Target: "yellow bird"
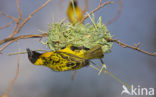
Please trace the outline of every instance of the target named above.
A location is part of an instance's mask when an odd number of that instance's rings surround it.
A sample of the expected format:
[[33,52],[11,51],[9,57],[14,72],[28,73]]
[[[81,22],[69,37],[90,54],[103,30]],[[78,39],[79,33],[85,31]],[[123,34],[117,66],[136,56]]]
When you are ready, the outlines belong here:
[[32,63],[35,65],[39,65],[48,67],[55,71],[61,71],[76,70],[89,65],[89,60],[92,59],[103,58],[104,54],[103,56],[103,50],[102,52],[101,46],[95,46],[95,47],[91,49],[86,51],[86,53],[84,49],[79,50],[81,49],[72,49],[72,47],[73,46],[69,45],[65,48],[57,51],[52,51],[43,53],[39,53],[35,51],[31,51],[31,50],[27,48],[28,58],[31,62]]
[[78,0],[71,0],[68,6],[67,11],[67,16],[70,22],[74,24],[82,21],[80,20],[83,20],[83,12],[79,7],[77,1]]

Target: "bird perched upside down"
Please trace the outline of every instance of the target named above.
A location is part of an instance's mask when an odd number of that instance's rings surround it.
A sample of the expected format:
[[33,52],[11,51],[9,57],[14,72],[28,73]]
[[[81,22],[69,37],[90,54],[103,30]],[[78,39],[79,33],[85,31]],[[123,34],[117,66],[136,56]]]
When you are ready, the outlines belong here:
[[89,60],[92,59],[102,58],[104,56],[103,54],[103,50],[102,52],[101,46],[95,46],[95,47],[91,49],[86,51],[86,53],[84,49],[78,50],[77,49],[73,50],[72,47],[74,46],[69,45],[65,48],[57,51],[52,51],[43,53],[39,53],[35,51],[31,51],[30,49],[27,49],[28,57],[31,62],[35,65],[40,65],[48,67],[55,71],[61,71],[76,70],[89,65]]

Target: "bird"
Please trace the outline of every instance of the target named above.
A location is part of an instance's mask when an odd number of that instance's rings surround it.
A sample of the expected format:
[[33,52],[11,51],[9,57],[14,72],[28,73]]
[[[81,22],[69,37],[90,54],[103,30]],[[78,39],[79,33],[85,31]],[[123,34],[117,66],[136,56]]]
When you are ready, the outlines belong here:
[[60,71],[60,72],[64,71],[68,71],[77,70],[81,68],[89,65],[89,63],[90,59],[94,59],[103,58],[104,55],[102,49],[100,45],[99,47],[99,45],[92,48],[88,50],[80,49],[70,49],[74,46],[71,45],[69,45],[63,49],[55,51],[52,51],[41,53],[34,51],[33,51],[28,48],[25,50],[27,50],[28,58],[32,64],[40,66],[44,66],[48,67],[54,71]]
[[78,4],[77,0],[71,0],[69,3],[67,10],[67,15],[68,19],[72,24],[79,23],[82,21],[84,16],[83,17],[83,12],[78,5]]

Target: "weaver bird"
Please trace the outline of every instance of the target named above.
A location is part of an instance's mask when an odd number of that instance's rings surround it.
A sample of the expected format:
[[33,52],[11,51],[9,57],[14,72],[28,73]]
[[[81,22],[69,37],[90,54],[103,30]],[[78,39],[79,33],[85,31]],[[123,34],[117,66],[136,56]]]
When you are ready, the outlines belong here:
[[33,63],[35,65],[40,65],[48,67],[55,71],[61,71],[76,70],[89,65],[89,61],[90,59],[94,59],[103,58],[104,54],[103,56],[103,50],[102,52],[101,46],[95,46],[95,47],[91,49],[86,51],[83,49],[77,49],[77,48],[73,50],[73,46],[69,45],[65,48],[57,51],[53,51],[42,53],[38,53],[40,52],[33,51],[27,48],[28,57],[32,64]]
[[70,22],[74,24],[78,22],[81,22],[83,18],[83,12],[79,7],[77,1],[78,0],[71,0],[68,6],[67,11],[67,15]]

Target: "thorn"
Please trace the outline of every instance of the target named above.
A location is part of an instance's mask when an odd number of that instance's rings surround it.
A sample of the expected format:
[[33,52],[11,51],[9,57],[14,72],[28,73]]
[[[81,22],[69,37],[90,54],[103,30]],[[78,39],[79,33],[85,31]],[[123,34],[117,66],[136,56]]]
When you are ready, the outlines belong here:
[[141,43],[139,41],[138,43],[133,45],[137,48],[139,47]]

